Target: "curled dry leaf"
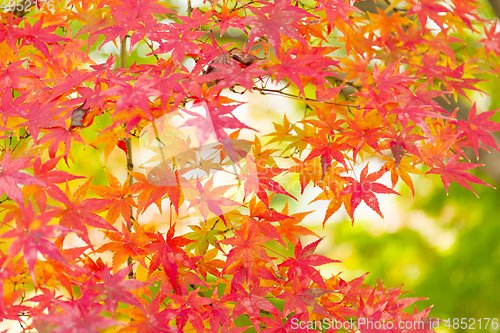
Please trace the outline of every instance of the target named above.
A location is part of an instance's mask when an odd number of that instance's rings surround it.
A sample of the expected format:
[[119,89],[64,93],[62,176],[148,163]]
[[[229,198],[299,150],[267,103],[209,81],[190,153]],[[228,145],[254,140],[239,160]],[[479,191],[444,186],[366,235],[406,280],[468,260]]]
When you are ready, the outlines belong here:
[[231,57],[235,60],[246,66],[250,66],[252,64],[257,60],[261,60],[261,59],[251,54],[247,54],[241,51],[231,52]]
[[88,111],[90,110],[90,108],[84,109],[82,108],[85,104],[84,102],[82,105],[77,108],[72,112],[70,128],[77,127],[85,127],[82,123],[83,119]]
[[[224,53],[221,55],[216,57],[211,63],[212,64],[225,64],[233,67],[232,59],[236,61],[245,66],[249,66],[253,64],[256,60],[263,60],[254,55],[243,52],[239,48],[234,48],[229,51]],[[210,65],[209,66],[205,74],[209,74],[210,73],[219,71],[219,70]]]
[[[221,55],[216,57],[211,63],[218,64],[225,64],[231,66],[232,66],[232,62],[231,64],[229,53],[224,53]],[[209,65],[209,66],[205,74],[210,74],[208,73],[215,72],[220,71],[220,70],[215,68],[215,67]]]
[[396,166],[398,167],[401,161],[402,157],[404,157],[405,153],[405,151],[404,147],[400,144],[396,144],[390,148],[393,154],[394,160],[395,158]]

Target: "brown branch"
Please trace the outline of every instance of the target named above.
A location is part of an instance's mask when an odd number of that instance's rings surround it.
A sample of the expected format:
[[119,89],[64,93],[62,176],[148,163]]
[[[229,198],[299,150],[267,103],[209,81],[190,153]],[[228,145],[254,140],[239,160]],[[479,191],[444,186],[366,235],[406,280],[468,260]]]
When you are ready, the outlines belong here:
[[[133,164],[132,151],[132,147],[131,138],[127,137],[125,140],[127,152],[126,158],[127,162],[126,166],[128,171],[133,171],[134,166]],[[128,35],[122,41],[120,47],[120,68],[126,68],[126,57],[127,51],[126,42]],[[128,275],[128,279],[134,279],[134,273],[132,267],[131,267]],[[130,255],[127,260],[127,264],[128,266],[132,265],[133,261]],[[130,213],[131,221],[133,218],[133,213],[132,206],[130,206]],[[127,227],[130,233],[132,231],[132,227],[131,223],[127,225]],[[129,177],[129,184],[132,185],[132,177]]]
[[497,17],[500,17],[500,0],[489,0],[489,2],[491,6]]

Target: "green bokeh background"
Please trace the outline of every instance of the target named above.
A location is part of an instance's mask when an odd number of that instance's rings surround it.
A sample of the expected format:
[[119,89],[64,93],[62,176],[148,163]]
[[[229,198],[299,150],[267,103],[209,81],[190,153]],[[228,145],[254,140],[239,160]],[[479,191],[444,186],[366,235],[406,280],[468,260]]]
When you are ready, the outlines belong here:
[[[433,221],[435,233],[422,235],[419,229],[404,226],[393,232],[385,232],[375,235],[362,227],[352,226],[349,221],[327,225],[324,232],[332,242],[328,254],[333,257],[337,251],[341,256],[345,251],[345,243],[349,244],[350,255],[342,258],[347,268],[356,271],[371,271],[365,281],[372,286],[378,277],[388,286],[398,286],[404,284],[403,289],[414,291],[413,297],[426,297],[430,300],[417,302],[418,310],[434,305],[430,315],[441,319],[454,318],[500,318],[500,291],[497,284],[500,279],[500,194],[497,190],[485,187],[474,186],[481,199],[476,198],[473,193],[459,186],[451,185],[448,197],[438,177],[431,180],[417,180],[417,183],[424,183],[430,192],[422,199],[417,188],[417,200],[407,196],[397,201],[406,215],[419,214],[426,217],[426,224]],[[432,237],[438,238],[449,234],[454,240],[451,246],[444,251],[432,244]],[[479,328],[478,324],[471,327]],[[487,330],[493,332],[499,330]]]

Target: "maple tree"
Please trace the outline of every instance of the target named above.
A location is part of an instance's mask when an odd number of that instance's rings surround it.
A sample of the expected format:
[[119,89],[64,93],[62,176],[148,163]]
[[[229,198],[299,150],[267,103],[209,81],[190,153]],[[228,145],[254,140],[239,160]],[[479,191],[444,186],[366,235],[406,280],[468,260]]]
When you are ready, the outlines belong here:
[[[339,274],[325,278],[318,267],[338,260],[314,253],[323,238],[301,224],[310,212],[291,213],[288,201],[279,212],[272,203],[279,195],[292,202],[305,199],[306,188],[320,189],[314,201],[325,201],[324,223],[343,206],[354,224],[356,210],[362,202],[383,217],[377,197],[381,194],[398,195],[396,185],[408,186],[415,197],[411,175],[440,175],[447,192],[453,181],[473,191],[470,183],[488,185],[468,171],[481,165],[470,161],[466,150],[500,150],[490,133],[500,131],[500,123],[490,120],[497,110],[479,113],[474,102],[465,120],[443,108],[447,101],[461,96],[470,100],[469,92],[479,92],[483,74],[500,71],[497,24],[481,17],[480,2],[451,0],[388,1],[370,13],[357,8],[366,1],[349,0],[206,1],[198,8],[179,9],[167,2],[151,0],[29,1],[7,2],[0,27],[0,154],[1,278],[0,319],[17,321],[23,332],[178,332],[182,331],[241,332],[249,328],[261,332],[314,331],[313,323],[329,317],[341,323],[344,331],[372,331],[367,327],[352,325],[352,318],[392,322],[395,331],[433,332],[429,309],[409,309],[419,298],[402,298],[402,288],[386,288],[381,281],[374,286],[362,284],[366,274],[347,282]],[[274,123],[274,133],[262,133],[234,115],[245,103],[238,96],[252,94],[288,97],[306,109],[301,119],[291,122],[283,110],[282,123]],[[92,176],[121,154],[127,175],[120,181],[110,165],[105,178]],[[103,163],[83,176],[74,171],[93,166],[80,155],[82,146],[101,155]],[[98,63],[91,58],[113,44],[121,53]],[[142,60],[126,66],[127,57],[141,47],[148,50]],[[370,172],[368,159],[384,163],[380,169]],[[300,194],[287,189],[286,182],[299,182]],[[388,173],[392,184],[383,185],[381,177]],[[151,211],[158,212],[153,220],[146,216]],[[228,33],[240,35],[228,42]],[[306,243],[304,235],[318,239]],[[294,322],[310,323],[297,328]],[[407,324],[425,322],[425,326]]]

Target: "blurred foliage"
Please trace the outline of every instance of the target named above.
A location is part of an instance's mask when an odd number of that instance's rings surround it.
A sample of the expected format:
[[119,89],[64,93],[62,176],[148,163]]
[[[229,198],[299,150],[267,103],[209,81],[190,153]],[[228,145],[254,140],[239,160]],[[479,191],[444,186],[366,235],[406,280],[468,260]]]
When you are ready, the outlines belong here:
[[[416,294],[424,294],[431,299],[435,305],[433,312],[435,316],[443,318],[500,318],[500,290],[496,284],[500,279],[500,217],[499,213],[500,201],[500,194],[498,190],[484,187],[476,190],[481,199],[476,199],[457,186],[450,191],[449,197],[442,196],[442,191],[436,191],[424,202],[416,201],[413,209],[421,209],[429,214],[433,213],[437,223],[447,224],[458,231],[456,239],[450,250],[438,255],[416,284],[414,289]],[[455,214],[446,221],[440,221],[439,214],[446,205],[452,205],[455,209]]]

